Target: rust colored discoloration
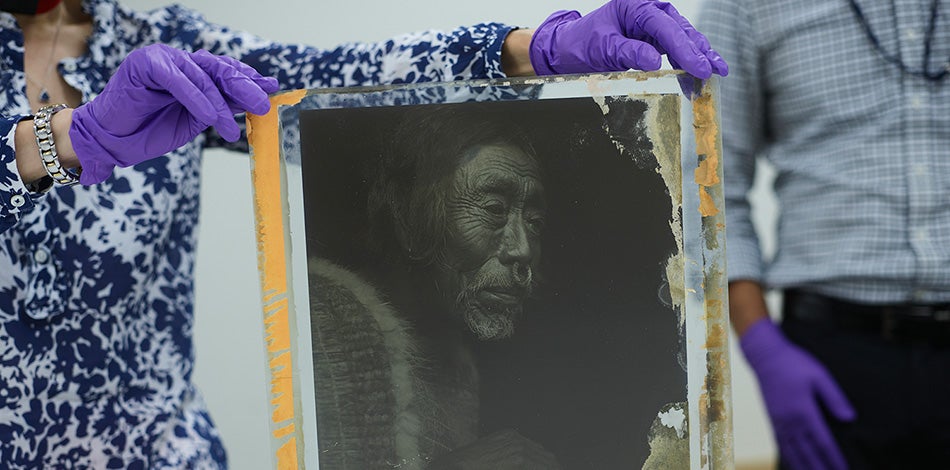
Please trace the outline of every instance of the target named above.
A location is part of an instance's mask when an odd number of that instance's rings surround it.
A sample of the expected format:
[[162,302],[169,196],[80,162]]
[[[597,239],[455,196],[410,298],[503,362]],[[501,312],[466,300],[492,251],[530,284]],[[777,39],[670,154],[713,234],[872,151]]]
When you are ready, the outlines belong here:
[[[718,164],[718,157],[714,155],[702,159],[694,173],[696,183],[706,187],[713,186],[720,183],[719,175],[717,174]],[[703,156],[707,154],[699,154]]]
[[713,199],[709,194],[705,187],[700,186],[699,192],[700,200],[700,204],[699,208],[700,212],[703,216],[712,216],[717,215],[719,211]]
[[719,211],[715,203],[716,199],[707,193],[708,188],[719,186],[721,182],[721,176],[719,141],[719,127],[716,117],[716,110],[707,86],[702,94],[693,100],[693,113],[697,152],[700,158],[699,165],[695,171],[695,180],[701,190],[700,195],[701,199],[700,212],[704,217],[717,215]]
[[[728,341],[728,330],[723,327],[719,322],[710,322],[707,330],[706,341],[704,345],[704,349],[709,350],[718,350],[728,346],[724,341]],[[708,313],[723,310],[722,301],[718,299],[708,299],[706,303],[707,321],[710,319]]]
[[725,226],[724,215],[721,210],[723,198],[722,189],[721,144],[712,81],[703,86],[701,95],[693,99],[693,117],[698,161],[694,176],[699,192],[702,227],[705,244],[703,285],[705,302],[704,318],[706,325],[706,376],[700,402],[700,431],[705,439],[701,439],[702,453],[702,467],[712,469],[733,468],[732,444],[731,399],[728,336],[728,299],[726,293],[725,258],[724,249]]
[[295,437],[297,429],[294,404],[293,365],[290,336],[292,319],[288,316],[288,298],[287,268],[284,243],[285,239],[281,193],[281,164],[278,108],[282,105],[292,105],[298,103],[306,94],[305,89],[271,97],[271,111],[263,116],[248,114],[247,119],[248,138],[252,151],[252,176],[257,234],[258,262],[263,299],[263,309],[270,370],[272,415],[274,435],[278,442],[275,450],[278,470],[298,470],[298,450]]

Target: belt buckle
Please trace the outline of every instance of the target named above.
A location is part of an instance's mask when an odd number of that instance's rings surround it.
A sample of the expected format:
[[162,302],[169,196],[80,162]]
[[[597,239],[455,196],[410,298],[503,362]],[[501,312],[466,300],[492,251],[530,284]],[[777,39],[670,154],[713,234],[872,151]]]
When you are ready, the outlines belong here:
[[950,322],[950,307],[943,306],[933,311],[932,317],[935,321],[943,323]]
[[942,304],[938,305],[907,305],[899,308],[885,307],[881,313],[881,336],[888,341],[894,341],[899,339],[916,341],[931,337],[935,338],[942,337],[941,334],[950,334],[950,304]]
[[907,312],[910,317],[917,319],[930,320],[934,322],[941,323],[950,322],[950,306],[941,304],[943,305],[911,305]]

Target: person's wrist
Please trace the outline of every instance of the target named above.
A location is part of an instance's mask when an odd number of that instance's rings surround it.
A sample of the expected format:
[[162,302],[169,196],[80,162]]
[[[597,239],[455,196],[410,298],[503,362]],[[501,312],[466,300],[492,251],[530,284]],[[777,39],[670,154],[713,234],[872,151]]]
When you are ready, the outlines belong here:
[[509,32],[504,41],[502,48],[502,69],[505,74],[510,77],[523,76],[531,76],[536,74],[530,59],[530,45],[532,41],[534,30],[530,29],[516,29]]
[[739,336],[743,336],[748,328],[764,318],[768,318],[768,307],[765,300],[765,293],[760,281],[753,279],[734,279],[729,281],[729,307],[731,324]]
[[[68,108],[67,104],[61,104],[42,106],[33,116],[33,131],[40,158],[49,179],[59,184],[68,186],[78,183],[78,178],[81,168],[71,171],[65,168],[60,160],[53,125],[53,120],[58,113]],[[37,188],[43,187],[39,192],[45,192],[51,186],[41,181],[39,186],[31,183],[31,191],[37,192]]]

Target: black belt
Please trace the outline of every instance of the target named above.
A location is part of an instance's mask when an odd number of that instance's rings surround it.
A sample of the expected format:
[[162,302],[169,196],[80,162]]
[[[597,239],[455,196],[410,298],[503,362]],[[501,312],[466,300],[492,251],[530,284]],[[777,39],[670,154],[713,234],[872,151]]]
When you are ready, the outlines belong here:
[[784,293],[784,318],[822,324],[852,330],[857,330],[879,335],[884,339],[890,341],[918,341],[950,343],[950,303],[934,304],[904,304],[874,305],[854,303],[806,291],[792,289]]

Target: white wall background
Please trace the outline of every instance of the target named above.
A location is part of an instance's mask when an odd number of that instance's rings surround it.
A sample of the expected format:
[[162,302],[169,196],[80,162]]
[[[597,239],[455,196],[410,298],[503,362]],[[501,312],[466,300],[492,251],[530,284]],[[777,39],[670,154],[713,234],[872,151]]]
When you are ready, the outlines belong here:
[[[197,315],[195,331],[197,361],[195,379],[204,394],[228,451],[232,469],[260,470],[269,467],[268,404],[267,386],[264,380],[265,364],[248,157],[219,150],[206,153],[202,195],[203,199],[197,273]],[[486,0],[470,1],[420,0],[377,0],[320,2],[301,0],[284,0],[267,4],[218,0],[178,0],[183,4],[204,13],[209,20],[279,41],[304,43],[327,48],[345,41],[376,41],[401,33],[430,28],[447,29],[484,21],[498,21],[521,26],[535,26],[556,9],[575,9],[585,13],[598,7],[602,0]],[[757,391],[745,364],[734,348],[733,364],[735,427],[737,463],[767,461],[775,450]],[[687,18],[696,18],[702,0],[672,0]],[[170,0],[121,0],[127,5],[141,10],[162,6]],[[775,212],[775,204],[764,195],[761,223],[768,225]],[[772,245],[771,236],[764,241],[767,247]]]

